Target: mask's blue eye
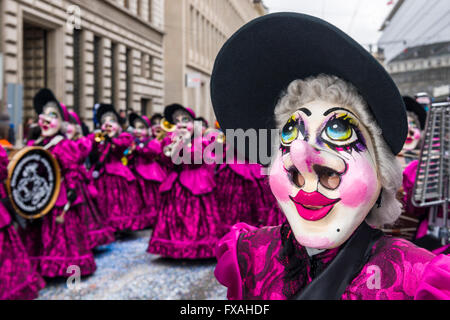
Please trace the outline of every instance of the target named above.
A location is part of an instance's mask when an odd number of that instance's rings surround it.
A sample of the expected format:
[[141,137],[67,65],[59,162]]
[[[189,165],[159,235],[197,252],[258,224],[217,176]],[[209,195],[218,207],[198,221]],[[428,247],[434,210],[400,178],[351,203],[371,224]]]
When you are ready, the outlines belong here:
[[284,127],[281,134],[281,139],[283,144],[290,144],[299,137],[299,126],[298,121],[294,118],[296,117],[291,117]]
[[326,134],[331,140],[336,141],[346,141],[350,139],[351,138],[353,134],[353,130],[349,122],[341,118],[338,118],[333,120],[329,122],[326,128]]

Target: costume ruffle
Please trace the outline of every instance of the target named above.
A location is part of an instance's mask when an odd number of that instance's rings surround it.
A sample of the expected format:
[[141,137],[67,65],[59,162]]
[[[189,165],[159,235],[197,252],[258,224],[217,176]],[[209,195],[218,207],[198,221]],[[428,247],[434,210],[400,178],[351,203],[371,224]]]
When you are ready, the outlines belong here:
[[242,281],[237,256],[237,245],[240,234],[258,230],[256,228],[244,223],[238,223],[231,228],[230,232],[223,237],[217,244],[216,251],[217,264],[214,273],[218,282],[228,288],[227,297],[230,300],[242,300]]
[[446,255],[439,255],[432,260],[425,268],[423,272],[421,281],[417,289],[414,299],[417,300],[450,300],[450,256]]

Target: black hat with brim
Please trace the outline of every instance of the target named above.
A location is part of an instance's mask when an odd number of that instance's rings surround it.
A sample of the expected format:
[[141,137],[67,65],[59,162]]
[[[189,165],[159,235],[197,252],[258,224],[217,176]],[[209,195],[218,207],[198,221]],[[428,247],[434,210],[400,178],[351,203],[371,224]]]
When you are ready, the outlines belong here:
[[150,118],[150,122],[152,126],[155,125],[159,125],[163,117],[162,114],[158,113],[156,113]]
[[97,122],[101,124],[101,120],[104,114],[108,113],[112,113],[116,116],[116,120],[119,122],[121,118],[115,109],[113,105],[109,104],[100,104],[100,105],[97,110],[96,117]]
[[129,124],[134,127],[135,123],[135,121],[139,120],[140,121],[148,128],[149,128],[149,123],[136,113],[134,112],[129,115]]
[[59,111],[62,118],[65,119],[66,115],[63,110],[61,106],[59,101],[56,98],[54,94],[50,89],[44,88],[39,90],[36,94],[33,99],[33,107],[35,111],[38,115],[42,114],[44,110],[44,108],[48,103],[53,102],[57,105]]
[[[398,154],[403,147],[407,134],[406,113],[402,98],[394,82],[385,70],[371,54],[355,41],[336,27],[318,18],[298,13],[274,13],[253,20],[237,31],[224,45],[217,56],[211,78],[211,99],[217,119],[222,129],[270,129],[275,128],[274,110],[279,99],[290,83],[297,79],[305,79],[323,74],[336,76],[354,85],[369,106],[382,132],[384,138],[394,154]],[[268,149],[272,150],[269,138]]]
[[414,113],[418,118],[420,125],[421,130],[425,129],[426,117],[427,119],[427,114],[423,106],[418,103],[414,98],[408,96],[404,96],[403,99],[406,107],[406,111]]
[[183,111],[190,115],[194,120],[195,118],[195,114],[194,114],[188,109],[179,104],[171,104],[166,107],[164,111],[164,117],[169,123],[174,124],[175,123],[173,117],[174,113],[177,111]]

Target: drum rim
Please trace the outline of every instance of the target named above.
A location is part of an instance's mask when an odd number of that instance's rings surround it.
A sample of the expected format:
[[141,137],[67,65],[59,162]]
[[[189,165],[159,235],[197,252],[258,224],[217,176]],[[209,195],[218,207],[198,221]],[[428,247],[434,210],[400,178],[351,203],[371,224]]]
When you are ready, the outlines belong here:
[[[44,148],[35,146],[33,147],[29,146],[22,149],[16,153],[8,164],[7,168],[8,176],[5,183],[7,191],[8,196],[11,204],[18,215],[27,220],[35,220],[41,218],[49,213],[54,207],[56,202],[59,195],[61,184],[61,172],[60,167],[58,162],[51,152]],[[48,155],[48,157],[54,166],[56,170],[55,185],[55,191],[46,207],[37,214],[33,215],[34,216],[24,214],[21,210],[16,204],[12,196],[11,183],[12,173],[16,167],[20,160],[24,155],[33,150],[38,150]]]

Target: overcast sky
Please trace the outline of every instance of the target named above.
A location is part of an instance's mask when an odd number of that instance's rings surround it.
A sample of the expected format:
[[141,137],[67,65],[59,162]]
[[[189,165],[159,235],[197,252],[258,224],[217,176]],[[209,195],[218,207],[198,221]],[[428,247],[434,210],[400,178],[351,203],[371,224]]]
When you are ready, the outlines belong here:
[[[369,43],[376,44],[381,34],[379,30],[383,22],[393,7],[393,4],[389,5],[390,0],[263,0],[264,4],[269,8],[269,12],[291,11],[303,13],[315,16],[321,18],[338,27],[367,48]],[[392,1],[394,4],[397,0]]]

